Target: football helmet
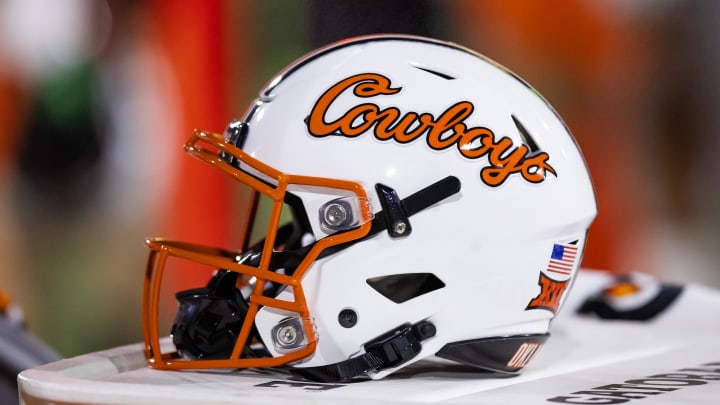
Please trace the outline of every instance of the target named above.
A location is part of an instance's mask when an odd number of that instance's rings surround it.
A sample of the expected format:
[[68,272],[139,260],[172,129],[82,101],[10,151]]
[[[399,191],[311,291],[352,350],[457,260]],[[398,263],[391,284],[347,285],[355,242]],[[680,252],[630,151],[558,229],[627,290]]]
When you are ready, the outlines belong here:
[[[222,135],[197,130],[185,146],[186,151],[229,175],[252,190],[252,200],[236,213],[228,213],[228,224],[240,223],[243,238],[232,250],[158,239],[146,241],[151,251],[145,280],[143,321],[146,356],[150,366],[160,369],[191,369],[281,367],[296,375],[319,381],[340,381],[358,378],[381,378],[422,359],[436,358],[511,376],[527,364],[549,335],[550,324],[568,294],[580,262],[588,230],[597,210],[589,172],[573,137],[551,106],[530,86],[508,70],[481,55],[455,44],[416,36],[376,35],[354,38],[330,45],[304,56],[276,75],[261,91],[242,119],[233,121]],[[189,278],[187,262],[208,269],[196,284],[174,291],[174,317],[167,327],[161,325],[163,289],[181,288],[173,279]]]

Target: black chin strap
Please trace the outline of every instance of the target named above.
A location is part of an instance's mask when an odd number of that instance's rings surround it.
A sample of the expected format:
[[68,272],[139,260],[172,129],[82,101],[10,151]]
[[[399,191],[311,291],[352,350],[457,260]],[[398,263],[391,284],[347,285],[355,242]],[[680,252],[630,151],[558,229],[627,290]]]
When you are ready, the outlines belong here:
[[[461,188],[461,184],[458,178],[454,176],[448,176],[430,185],[403,199],[399,203],[407,218],[459,192]],[[391,225],[389,220],[392,216],[385,214],[384,209],[376,213],[372,223],[371,228],[366,237],[328,248],[319,254],[318,259],[328,256],[351,246],[359,242],[366,240],[387,229]]]
[[340,382],[349,380],[359,377],[366,377],[369,373],[398,366],[410,360],[419,354],[422,348],[421,341],[436,335],[435,325],[425,320],[413,325],[408,323],[374,339],[364,345],[365,353],[347,360],[322,366],[300,368],[296,367],[290,369],[291,372],[307,379],[320,382]]
[[[402,210],[406,220],[411,216],[459,192],[461,188],[461,184],[458,178],[454,176],[449,176],[434,183],[399,201],[397,208]],[[357,243],[368,239],[387,229],[393,237],[398,237],[391,228],[393,224],[392,219],[396,216],[391,213],[386,215],[385,210],[380,210],[375,216],[371,223],[371,228],[366,236],[362,238],[327,248],[318,254],[318,260],[343,250]],[[298,249],[273,252],[270,262],[270,269],[277,269],[281,268],[290,269],[297,267],[314,244],[311,244]],[[253,266],[259,266],[261,255],[257,254],[265,240],[263,240],[251,248],[249,252],[244,255],[243,263]],[[282,227],[281,232],[286,232],[289,230]]]

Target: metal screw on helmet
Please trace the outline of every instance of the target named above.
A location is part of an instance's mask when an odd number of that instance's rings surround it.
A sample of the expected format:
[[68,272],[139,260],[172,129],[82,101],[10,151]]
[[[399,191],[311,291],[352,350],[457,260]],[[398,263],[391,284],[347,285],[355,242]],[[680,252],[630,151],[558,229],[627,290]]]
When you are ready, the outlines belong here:
[[307,344],[305,335],[302,323],[302,319],[298,318],[286,318],[273,327],[271,334],[274,346],[279,350],[293,350],[301,347]]
[[276,336],[277,340],[285,346],[292,346],[296,342],[298,335],[297,331],[294,325],[287,325],[278,329]]
[[326,224],[332,227],[337,227],[342,225],[346,222],[348,215],[346,207],[341,204],[337,203],[333,203],[326,206],[324,212],[323,218],[324,218]]
[[392,228],[393,232],[398,235],[403,235],[407,230],[407,222],[397,221],[393,223]]

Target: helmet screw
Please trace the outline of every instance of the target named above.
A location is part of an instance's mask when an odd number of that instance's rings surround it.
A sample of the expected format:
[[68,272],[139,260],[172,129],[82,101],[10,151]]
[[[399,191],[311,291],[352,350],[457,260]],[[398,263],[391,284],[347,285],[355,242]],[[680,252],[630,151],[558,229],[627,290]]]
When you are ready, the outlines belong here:
[[276,335],[278,341],[284,345],[289,346],[293,345],[296,341],[298,337],[298,332],[294,325],[285,325],[277,330]]
[[325,208],[324,217],[326,223],[331,226],[339,226],[343,224],[346,220],[347,216],[347,211],[345,207],[341,204],[334,203],[329,205]]
[[346,328],[351,328],[357,324],[358,317],[356,312],[352,309],[346,308],[341,311],[338,316],[338,321],[340,325]]
[[407,223],[406,223],[402,221],[395,221],[392,225],[393,232],[398,235],[403,235],[407,230]]

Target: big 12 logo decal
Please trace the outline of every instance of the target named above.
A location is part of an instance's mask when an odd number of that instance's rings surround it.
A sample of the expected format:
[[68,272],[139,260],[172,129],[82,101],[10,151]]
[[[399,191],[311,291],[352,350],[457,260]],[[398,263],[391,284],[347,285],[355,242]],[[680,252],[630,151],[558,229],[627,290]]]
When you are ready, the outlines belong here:
[[487,158],[489,164],[480,170],[480,177],[484,183],[493,187],[501,185],[513,174],[517,174],[530,183],[540,183],[544,181],[547,173],[557,175],[554,168],[548,163],[549,155],[544,152],[534,152],[525,144],[515,146],[512,140],[507,136],[497,139],[493,131],[484,127],[469,127],[465,121],[473,112],[475,108],[471,101],[458,101],[436,116],[428,112],[402,111],[396,107],[381,108],[377,105],[369,102],[359,103],[338,117],[328,117],[328,110],[341,94],[348,91],[360,99],[396,94],[402,91],[402,87],[393,87],[389,78],[378,73],[363,73],[346,78],[335,84],[321,95],[314,105],[307,120],[308,132],[315,137],[324,137],[330,135],[338,135],[350,138],[358,136],[372,129],[375,137],[380,140],[391,140],[403,144],[414,141],[424,135],[428,146],[435,150],[444,150],[454,146],[464,158],[470,159]]
[[545,309],[550,311],[556,313],[559,307],[563,294],[568,286],[568,280],[562,281],[553,280],[543,273],[540,273],[538,284],[541,288],[540,293],[530,301],[525,310],[532,309]]

